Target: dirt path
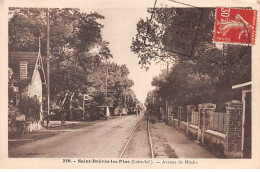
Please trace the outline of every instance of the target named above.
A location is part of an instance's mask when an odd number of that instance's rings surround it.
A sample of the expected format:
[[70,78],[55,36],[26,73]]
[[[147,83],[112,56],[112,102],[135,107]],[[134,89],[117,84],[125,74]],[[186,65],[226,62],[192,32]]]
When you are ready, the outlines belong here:
[[217,157],[204,148],[191,140],[190,140],[182,133],[177,130],[173,127],[167,125],[166,126],[164,122],[160,122],[156,121],[155,123],[151,123],[150,127],[153,146],[155,158],[215,158]]

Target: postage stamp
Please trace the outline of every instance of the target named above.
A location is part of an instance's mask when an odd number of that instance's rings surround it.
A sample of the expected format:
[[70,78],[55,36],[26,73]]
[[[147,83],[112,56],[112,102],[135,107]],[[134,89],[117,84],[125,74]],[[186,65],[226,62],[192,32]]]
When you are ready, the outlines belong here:
[[215,21],[214,34],[213,41],[216,42],[235,44],[239,44],[254,45],[255,43],[256,26],[257,18],[257,12],[256,10],[246,9],[239,9],[231,8],[217,7],[215,13]]

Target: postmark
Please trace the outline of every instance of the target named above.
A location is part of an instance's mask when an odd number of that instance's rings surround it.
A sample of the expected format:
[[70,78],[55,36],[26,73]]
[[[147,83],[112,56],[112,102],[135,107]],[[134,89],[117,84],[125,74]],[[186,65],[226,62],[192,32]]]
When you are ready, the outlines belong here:
[[[175,9],[178,16],[179,17],[175,17],[174,21],[172,21],[170,26],[168,26],[165,32],[165,34],[162,40],[165,49],[169,51],[171,51],[180,55],[191,57],[193,53],[194,47],[199,30],[203,14],[203,9],[201,8],[187,8],[183,9],[181,8],[173,9],[174,11]],[[187,20],[187,19],[191,19],[192,20]]]
[[[162,38],[162,47],[153,47],[157,49],[157,50],[161,50],[182,56],[190,57],[193,55],[194,51],[194,46],[199,33],[199,29],[201,24],[202,16],[203,18],[203,8],[201,8],[185,3],[173,0],[168,0],[174,3],[180,4],[189,7],[187,8],[171,8],[171,9],[167,7],[171,12],[169,13],[174,13],[179,17],[175,17],[172,21],[170,18],[168,19],[170,24],[166,26],[165,33],[163,37]],[[154,6],[152,10],[151,16],[148,23],[147,24],[147,35],[151,29],[149,23],[154,18],[154,14],[156,9],[157,0],[154,1]],[[153,46],[146,42],[146,37],[143,42],[145,46],[149,47]],[[192,20],[187,20],[187,18],[192,18]]]
[[257,12],[256,10],[246,9],[228,8],[222,7],[217,7],[215,11],[215,22],[214,31],[213,42],[218,43],[236,44],[245,45],[254,45],[255,43],[256,28],[257,16]]

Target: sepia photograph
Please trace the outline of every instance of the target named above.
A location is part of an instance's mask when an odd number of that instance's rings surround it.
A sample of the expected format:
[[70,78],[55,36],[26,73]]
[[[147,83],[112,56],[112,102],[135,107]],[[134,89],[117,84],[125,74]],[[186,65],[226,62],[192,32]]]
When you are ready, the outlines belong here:
[[63,164],[139,164],[172,165],[177,164],[198,165],[201,160],[252,160],[253,156],[254,126],[255,115],[252,109],[253,99],[255,92],[252,91],[253,77],[252,63],[253,59],[253,48],[257,45],[257,18],[258,10],[249,6],[201,6],[172,0],[172,7],[160,1],[155,0],[150,7],[126,8],[99,6],[91,9],[86,6],[73,7],[46,7],[8,6],[7,43],[8,83],[4,83],[8,88],[8,116],[8,120],[2,121],[8,128],[8,135],[6,139],[8,159],[26,159],[24,160],[47,158],[59,158]]

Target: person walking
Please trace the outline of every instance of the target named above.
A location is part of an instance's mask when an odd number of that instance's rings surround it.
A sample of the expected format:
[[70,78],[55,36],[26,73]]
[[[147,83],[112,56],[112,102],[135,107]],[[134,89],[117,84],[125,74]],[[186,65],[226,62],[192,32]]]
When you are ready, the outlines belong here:
[[140,108],[137,108],[137,116],[141,115],[140,114]]

